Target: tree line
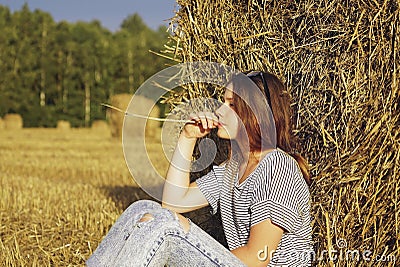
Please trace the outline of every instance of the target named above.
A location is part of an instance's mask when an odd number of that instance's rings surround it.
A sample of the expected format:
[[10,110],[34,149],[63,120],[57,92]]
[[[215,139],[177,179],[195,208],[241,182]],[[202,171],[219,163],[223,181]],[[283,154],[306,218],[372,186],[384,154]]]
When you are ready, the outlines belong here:
[[158,30],[152,30],[146,25],[138,14],[129,15],[122,23],[120,29],[114,33],[103,27],[99,21],[70,23],[65,21],[55,22],[50,14],[39,10],[31,11],[26,3],[19,11],[11,12],[8,7],[0,6],[0,118],[8,113],[17,113],[22,115],[25,127],[54,127],[58,120],[67,120],[75,127],[89,127],[93,120],[105,119],[105,109],[99,103],[107,103],[112,95],[122,93],[133,93],[149,77],[165,67],[166,60],[161,57],[149,52],[149,50],[159,52],[167,41],[168,35],[166,27],[160,26]]

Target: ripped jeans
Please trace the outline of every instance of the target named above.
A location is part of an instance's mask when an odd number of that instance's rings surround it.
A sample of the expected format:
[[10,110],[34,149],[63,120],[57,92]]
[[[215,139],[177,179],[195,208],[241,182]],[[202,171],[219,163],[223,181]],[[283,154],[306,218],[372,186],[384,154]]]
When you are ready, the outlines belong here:
[[147,200],[141,200],[134,203],[128,208],[124,212],[112,227],[107,235],[100,244],[86,263],[88,267],[95,266],[168,266],[190,267],[199,266],[245,266],[239,259],[223,246],[191,221],[189,221],[189,231],[185,232],[176,214],[168,209],[162,208],[160,204],[156,202]]

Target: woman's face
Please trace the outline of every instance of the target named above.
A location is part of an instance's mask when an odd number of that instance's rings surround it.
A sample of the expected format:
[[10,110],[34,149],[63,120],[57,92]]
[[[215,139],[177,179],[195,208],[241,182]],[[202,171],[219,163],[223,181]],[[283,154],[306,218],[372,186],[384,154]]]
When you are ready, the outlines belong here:
[[233,94],[232,90],[226,89],[224,96],[224,104],[219,107],[215,112],[219,119],[218,126],[218,130],[217,134],[220,138],[225,139],[234,139],[238,136],[239,124],[239,119],[236,113],[233,108],[234,106],[233,98]]

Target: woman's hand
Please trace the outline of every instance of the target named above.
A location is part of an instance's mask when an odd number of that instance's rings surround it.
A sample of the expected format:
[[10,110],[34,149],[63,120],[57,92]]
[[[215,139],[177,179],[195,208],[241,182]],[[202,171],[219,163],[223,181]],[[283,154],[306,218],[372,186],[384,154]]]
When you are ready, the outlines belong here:
[[210,112],[198,112],[200,113],[190,115],[190,120],[195,123],[190,122],[185,125],[182,132],[182,135],[187,138],[199,138],[203,137],[209,133],[212,129],[217,127],[218,125],[218,117],[214,114]]

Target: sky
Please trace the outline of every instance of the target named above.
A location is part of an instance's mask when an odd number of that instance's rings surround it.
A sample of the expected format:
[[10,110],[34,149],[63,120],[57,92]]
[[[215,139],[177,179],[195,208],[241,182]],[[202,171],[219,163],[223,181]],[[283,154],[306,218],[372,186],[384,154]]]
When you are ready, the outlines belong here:
[[0,0],[0,5],[7,6],[13,11],[19,10],[26,2],[31,10],[39,9],[50,13],[56,22],[63,20],[71,22],[82,21],[91,21],[95,19],[99,20],[103,26],[113,31],[118,30],[121,23],[128,16],[137,13],[141,16],[146,24],[153,29],[157,29],[161,25],[168,25],[168,19],[172,17],[176,8],[176,4],[175,0]]

